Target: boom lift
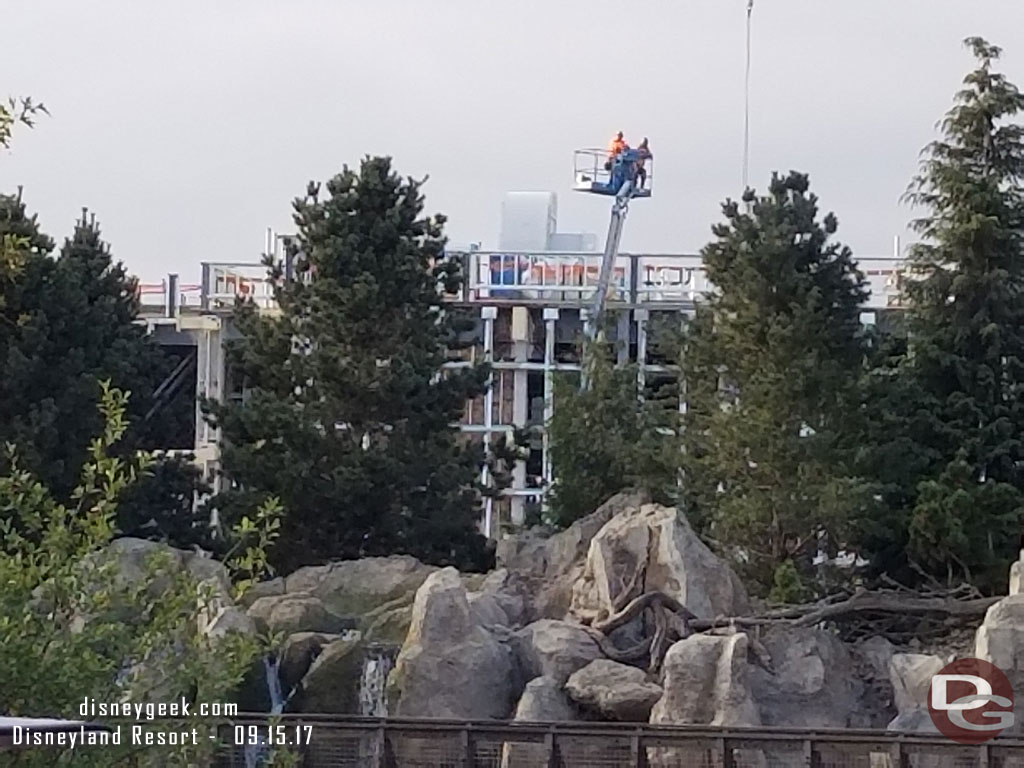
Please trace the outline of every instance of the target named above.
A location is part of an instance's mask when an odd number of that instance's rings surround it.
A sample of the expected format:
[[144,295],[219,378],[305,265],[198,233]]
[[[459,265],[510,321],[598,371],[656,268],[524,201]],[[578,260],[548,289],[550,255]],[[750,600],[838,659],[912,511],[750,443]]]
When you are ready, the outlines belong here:
[[[607,151],[585,149],[575,152],[575,190],[614,197],[604,251],[595,292],[590,303],[585,330],[587,341],[592,342],[598,339],[612,277],[619,250],[622,232],[630,201],[635,198],[650,198],[653,179],[653,158],[649,155],[644,156],[636,149],[627,149],[618,153],[607,166]],[[643,187],[639,186],[638,171],[641,160],[645,163],[646,177]],[[584,372],[584,388],[587,378]]]

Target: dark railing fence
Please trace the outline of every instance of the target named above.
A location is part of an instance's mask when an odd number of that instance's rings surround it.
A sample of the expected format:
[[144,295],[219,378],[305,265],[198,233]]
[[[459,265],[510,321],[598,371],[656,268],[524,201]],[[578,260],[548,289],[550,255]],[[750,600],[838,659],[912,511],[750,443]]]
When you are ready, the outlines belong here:
[[[1024,739],[998,738],[979,746],[961,745],[939,736],[848,730],[735,729],[586,723],[546,724],[353,719],[328,716],[284,716],[281,721],[288,739],[295,739],[296,726],[308,726],[309,743],[287,748],[299,756],[302,768],[1024,768]],[[245,768],[244,745],[222,747],[216,768]],[[232,744],[237,727],[266,722],[245,716],[223,726],[224,742]]]

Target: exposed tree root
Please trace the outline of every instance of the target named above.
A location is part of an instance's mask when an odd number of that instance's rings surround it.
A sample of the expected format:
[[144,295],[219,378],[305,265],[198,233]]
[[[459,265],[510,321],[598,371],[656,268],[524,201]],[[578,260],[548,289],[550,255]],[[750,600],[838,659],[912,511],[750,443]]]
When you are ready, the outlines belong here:
[[[1002,598],[977,596],[977,592],[966,586],[944,592],[931,589],[919,592],[902,587],[875,591],[859,590],[852,594],[840,593],[813,603],[790,606],[751,616],[699,619],[685,606],[660,591],[645,592],[622,605],[635,589],[640,579],[635,575],[628,587],[615,602],[616,613],[594,623],[586,629],[609,659],[636,664],[646,658],[648,671],[653,675],[659,673],[666,653],[673,643],[696,632],[734,631],[781,624],[796,627],[811,627],[827,622],[836,624],[850,637],[872,634],[886,636],[898,643],[906,641],[912,632],[938,634],[982,617],[989,607]],[[617,649],[607,635],[640,617],[644,617],[644,627],[653,627],[653,635],[629,649]],[[755,662],[770,670],[771,658],[753,633],[751,637],[751,652]],[[915,622],[912,630],[908,631],[907,622]]]

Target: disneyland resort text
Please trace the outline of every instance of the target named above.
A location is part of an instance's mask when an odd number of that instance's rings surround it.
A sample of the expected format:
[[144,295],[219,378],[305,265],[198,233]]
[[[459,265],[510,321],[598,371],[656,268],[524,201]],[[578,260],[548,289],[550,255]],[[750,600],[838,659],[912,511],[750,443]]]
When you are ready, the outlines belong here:
[[[178,746],[199,744],[199,734],[196,728],[178,731],[165,731],[146,728],[140,725],[134,725],[129,728],[120,725],[114,726],[108,731],[94,731],[81,727],[76,730],[58,732],[18,726],[13,727],[12,742],[14,746],[55,746],[73,749],[85,746],[118,746],[125,743],[142,746]],[[127,732],[128,741],[123,740]]]

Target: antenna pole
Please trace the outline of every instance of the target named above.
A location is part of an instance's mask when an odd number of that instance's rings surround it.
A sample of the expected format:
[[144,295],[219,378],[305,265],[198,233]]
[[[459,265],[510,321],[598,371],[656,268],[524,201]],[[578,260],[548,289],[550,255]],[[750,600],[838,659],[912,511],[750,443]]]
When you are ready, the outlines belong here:
[[752,13],[754,0],[747,0],[746,32],[746,53],[745,86],[744,96],[745,100],[744,113],[744,143],[742,176],[743,190],[746,191],[749,185],[749,142],[750,120],[750,84],[751,62],[751,39]]

